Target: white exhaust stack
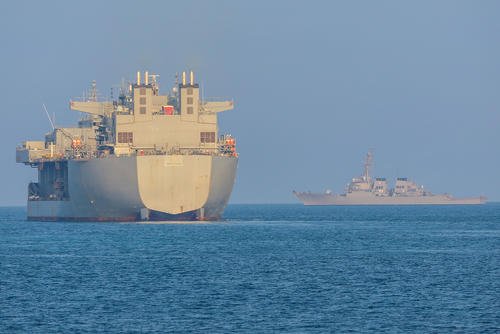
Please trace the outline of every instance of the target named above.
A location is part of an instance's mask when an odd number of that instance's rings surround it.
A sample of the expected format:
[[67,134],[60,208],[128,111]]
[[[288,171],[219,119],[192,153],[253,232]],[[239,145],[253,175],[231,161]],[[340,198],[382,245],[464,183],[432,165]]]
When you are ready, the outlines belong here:
[[194,72],[192,71],[190,71],[190,84],[191,86],[194,85]]
[[145,71],[145,85],[148,85],[149,81],[148,75],[148,71]]
[[186,84],[186,73],[184,70],[182,73],[182,85],[185,86]]
[[141,83],[141,77],[140,79],[141,75],[139,70],[137,73],[137,85],[140,85]]

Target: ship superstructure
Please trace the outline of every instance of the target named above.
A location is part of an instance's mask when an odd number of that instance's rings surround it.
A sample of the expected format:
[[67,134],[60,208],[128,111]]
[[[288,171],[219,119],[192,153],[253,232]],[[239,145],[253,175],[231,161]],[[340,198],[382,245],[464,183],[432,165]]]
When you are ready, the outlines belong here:
[[182,78],[167,95],[161,95],[156,75],[145,72],[142,80],[138,71],[135,84],[123,85],[117,100],[99,101],[94,81],[91,91],[82,101],[70,101],[70,109],[85,114],[76,127],[56,127],[41,141],[26,141],[16,149],[16,161],[38,169],[38,181],[28,185],[28,218],[36,220],[113,220],[117,221],[182,219],[186,220],[219,219],[227,203],[235,180],[238,156],[232,135],[219,135],[217,117],[219,112],[233,109],[234,105],[232,100],[200,98],[200,87],[194,80],[194,72],[182,72]]
[[346,193],[336,195],[329,190],[323,193],[301,192],[293,191],[294,195],[305,205],[414,205],[418,204],[429,205],[446,205],[453,204],[457,205],[476,204],[484,204],[487,199],[483,197],[463,198],[455,198],[448,194],[434,194],[425,190],[423,186],[419,185],[405,177],[397,178],[394,188],[390,188],[386,178],[377,178],[373,179],[370,175],[370,169],[372,165],[373,158],[373,154],[370,150],[367,154],[364,165],[364,171],[362,176],[353,178],[346,188]]

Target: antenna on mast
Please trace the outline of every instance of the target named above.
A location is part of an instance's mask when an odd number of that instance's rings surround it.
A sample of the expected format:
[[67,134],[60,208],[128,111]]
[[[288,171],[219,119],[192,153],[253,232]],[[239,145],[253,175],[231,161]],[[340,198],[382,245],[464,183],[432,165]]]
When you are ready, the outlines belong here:
[[89,101],[94,101],[95,103],[98,99],[98,95],[96,85],[96,80],[93,80],[91,85],[90,92]]
[[156,74],[149,74],[149,78],[151,78],[151,84],[153,88],[155,95],[158,95],[159,89],[159,87],[158,80],[157,80],[160,75]]
[[363,177],[364,181],[370,181],[370,169],[372,165],[373,157],[373,149],[370,149],[367,154],[365,160],[364,169],[364,173]]
[[55,126],[53,121],[50,116],[44,103],[42,103],[43,109],[44,109],[47,116],[51,125],[53,130],[55,129]]
[[172,94],[175,96],[177,96],[179,84],[179,73],[176,73],[175,76],[175,83],[173,87],[172,88]]

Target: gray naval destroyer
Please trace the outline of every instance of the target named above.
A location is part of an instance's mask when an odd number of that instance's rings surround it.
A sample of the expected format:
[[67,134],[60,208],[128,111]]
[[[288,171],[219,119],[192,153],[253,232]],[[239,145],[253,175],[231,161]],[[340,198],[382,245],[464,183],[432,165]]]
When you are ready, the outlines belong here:
[[99,101],[94,83],[86,98],[70,102],[70,109],[82,112],[84,116],[75,127],[53,127],[53,131],[45,135],[45,141],[26,141],[16,148],[16,161],[37,168],[39,181],[29,183],[28,190],[27,215],[29,220],[127,221],[146,220],[215,220],[220,218],[228,202],[235,180],[238,158],[235,147],[235,139],[230,135],[218,135],[217,116],[219,112],[233,109],[233,100],[200,99],[200,87],[194,80],[193,72],[188,73],[191,81],[186,80],[187,72],[182,72],[182,78],[167,95],[160,95],[157,79],[158,75],[145,74],[142,81],[138,71],[136,84],[123,85],[117,100]]
[[433,194],[407,178],[397,178],[394,189],[390,189],[385,178],[375,178],[374,181],[370,175],[370,169],[373,157],[372,153],[368,152],[364,166],[364,172],[362,176],[354,178],[348,185],[345,194],[333,194],[329,189],[324,193],[298,192],[293,191],[294,195],[305,205],[461,205],[484,204],[487,199],[483,197],[465,198],[455,198],[448,194]]

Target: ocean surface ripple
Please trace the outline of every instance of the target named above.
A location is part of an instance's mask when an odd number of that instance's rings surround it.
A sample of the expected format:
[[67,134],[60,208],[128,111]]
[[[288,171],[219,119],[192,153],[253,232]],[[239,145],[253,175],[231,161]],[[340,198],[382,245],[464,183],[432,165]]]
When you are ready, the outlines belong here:
[[0,333],[136,333],[193,332],[220,333],[236,332],[253,333],[282,332],[291,333],[359,332],[368,333],[496,333],[500,332],[500,204],[488,204],[483,206],[421,207],[305,207],[298,205],[230,205],[226,211],[224,221],[197,223],[67,223],[27,222],[25,208],[0,208]]

